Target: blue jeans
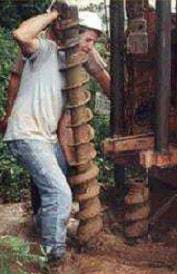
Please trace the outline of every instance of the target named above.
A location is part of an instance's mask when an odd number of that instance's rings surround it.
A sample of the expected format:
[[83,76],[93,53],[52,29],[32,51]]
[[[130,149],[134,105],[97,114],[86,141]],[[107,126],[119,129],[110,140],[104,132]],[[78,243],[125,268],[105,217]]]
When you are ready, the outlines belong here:
[[35,184],[38,188],[41,199],[40,219],[41,223],[41,227],[42,245],[46,248],[59,248],[63,251],[65,249],[66,231],[67,222],[70,216],[72,201],[72,193],[64,174],[66,171],[66,162],[62,151],[58,143],[53,144],[38,140],[29,140],[18,140],[8,141],[7,144],[13,156],[25,166],[31,175]]

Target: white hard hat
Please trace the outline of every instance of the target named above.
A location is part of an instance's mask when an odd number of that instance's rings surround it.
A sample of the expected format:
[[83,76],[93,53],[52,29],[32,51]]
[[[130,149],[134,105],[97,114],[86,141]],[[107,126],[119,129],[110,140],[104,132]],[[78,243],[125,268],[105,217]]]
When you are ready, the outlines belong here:
[[100,33],[104,32],[103,31],[102,22],[100,18],[95,12],[85,11],[80,11],[79,14],[79,25],[86,28],[98,31]]

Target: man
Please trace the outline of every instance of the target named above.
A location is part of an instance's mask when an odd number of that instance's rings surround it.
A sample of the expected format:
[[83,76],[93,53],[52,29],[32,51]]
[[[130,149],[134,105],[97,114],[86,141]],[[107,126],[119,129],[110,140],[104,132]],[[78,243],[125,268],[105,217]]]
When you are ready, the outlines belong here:
[[[58,69],[61,67],[62,59],[58,51],[58,42],[57,35],[60,28],[58,19],[60,11],[56,4],[52,10],[45,14],[39,15],[22,23],[18,29],[13,32],[13,36],[19,45],[25,60],[20,84],[18,92],[19,75],[14,73],[15,77],[11,79],[10,89],[14,86],[14,93],[11,97],[11,103],[9,104],[12,109],[8,122],[6,133],[4,138],[13,154],[29,171],[39,191],[41,200],[41,207],[39,219],[41,223],[42,243],[49,260],[59,260],[64,256],[65,252],[66,225],[71,211],[72,197],[71,191],[65,176],[65,160],[61,149],[57,141],[57,125],[62,115],[64,104],[64,100],[62,92],[64,85],[64,80],[62,75]],[[100,31],[88,26],[88,30],[81,33],[81,38],[80,49],[88,53],[91,51]],[[109,87],[109,76],[103,67],[97,75],[103,79],[102,83],[108,93]],[[40,32],[50,24],[53,26],[48,34],[48,39],[37,38]],[[90,73],[94,70],[90,65]]]

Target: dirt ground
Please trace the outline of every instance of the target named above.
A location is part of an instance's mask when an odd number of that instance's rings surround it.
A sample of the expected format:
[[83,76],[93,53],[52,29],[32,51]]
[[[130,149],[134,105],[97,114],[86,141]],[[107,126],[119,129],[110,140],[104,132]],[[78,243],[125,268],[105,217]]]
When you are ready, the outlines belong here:
[[[75,239],[68,236],[68,252],[65,262],[56,273],[67,274],[140,274],[157,274],[161,273],[168,274],[172,274],[177,273],[177,206],[175,202],[170,208],[158,221],[154,226],[150,227],[149,238],[145,241],[141,241],[135,245],[128,245],[123,237],[122,214],[122,210],[116,199],[117,195],[115,189],[107,188],[104,197],[107,202],[103,204],[104,231],[94,238],[87,247],[79,248]],[[8,205],[0,205],[0,235],[20,235],[34,244],[38,241],[31,225],[30,217],[24,212],[22,204],[12,204]],[[172,190],[160,185],[161,190],[159,193],[159,187],[152,186],[151,197],[151,201],[152,215],[162,205],[164,200],[171,196],[175,192]],[[30,273],[39,273],[38,270],[33,269]]]

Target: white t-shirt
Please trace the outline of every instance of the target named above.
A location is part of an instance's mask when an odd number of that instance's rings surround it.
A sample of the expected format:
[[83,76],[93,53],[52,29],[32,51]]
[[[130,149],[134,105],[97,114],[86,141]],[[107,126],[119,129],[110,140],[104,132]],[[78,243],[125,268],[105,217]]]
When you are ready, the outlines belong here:
[[63,110],[64,102],[64,95],[61,93],[64,86],[64,78],[60,70],[63,62],[61,53],[57,49],[57,44],[51,40],[45,39],[39,39],[39,48],[31,57],[26,59],[22,75],[19,91],[13,107],[11,115],[8,121],[8,125],[4,139],[5,141],[21,139],[37,139],[49,142],[57,142],[57,137],[56,132],[59,119]]

